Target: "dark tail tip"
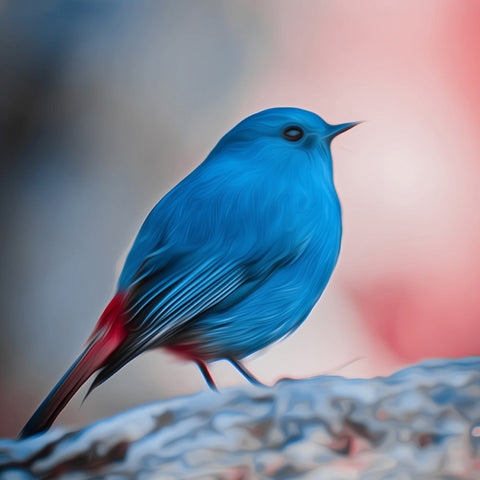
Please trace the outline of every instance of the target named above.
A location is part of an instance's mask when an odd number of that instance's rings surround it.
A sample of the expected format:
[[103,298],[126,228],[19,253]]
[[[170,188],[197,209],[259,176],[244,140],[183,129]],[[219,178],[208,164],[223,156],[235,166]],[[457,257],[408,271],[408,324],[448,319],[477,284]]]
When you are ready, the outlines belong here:
[[94,363],[93,368],[89,361],[89,354],[93,345],[90,344],[65,374],[35,412],[23,428],[19,435],[19,439],[23,439],[43,432],[49,429],[57,417],[72,397],[90,376],[97,367]]
[[39,434],[43,433],[48,430],[53,422],[53,418],[51,422],[45,422],[41,416],[38,409],[33,416],[29,420],[18,435],[18,440],[22,440],[29,437]]

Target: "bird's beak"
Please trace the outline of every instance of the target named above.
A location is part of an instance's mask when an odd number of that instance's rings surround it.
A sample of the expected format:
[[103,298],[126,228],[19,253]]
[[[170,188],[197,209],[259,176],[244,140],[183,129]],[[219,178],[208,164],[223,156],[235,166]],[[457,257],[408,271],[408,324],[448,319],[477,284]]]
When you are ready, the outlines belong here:
[[340,134],[352,128],[362,122],[351,122],[349,123],[345,123],[337,125],[329,125],[328,128],[325,138],[329,141],[333,140],[333,138],[334,138]]

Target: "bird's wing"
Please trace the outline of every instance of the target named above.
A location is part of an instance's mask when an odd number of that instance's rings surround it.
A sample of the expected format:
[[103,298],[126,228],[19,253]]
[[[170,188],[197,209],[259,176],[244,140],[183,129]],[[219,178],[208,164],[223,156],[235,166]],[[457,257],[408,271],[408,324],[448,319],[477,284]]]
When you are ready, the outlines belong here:
[[128,292],[128,327],[142,344],[149,345],[167,344],[176,334],[195,318],[212,309],[233,305],[244,298],[278,268],[298,257],[299,251],[288,251],[267,259],[266,255],[252,255],[247,258],[223,254],[220,248],[213,252],[211,248],[201,248],[195,251],[182,252],[181,256],[169,254],[169,263],[155,257],[165,255],[164,250],[146,260],[139,269]]
[[166,342],[172,334],[196,316],[209,309],[222,300],[242,284],[246,282],[248,269],[234,261],[223,260],[220,255],[205,256],[198,252],[191,252],[164,265],[156,261],[156,255],[152,257],[141,266],[129,291],[129,308],[128,313],[129,327],[154,343],[156,339],[164,338]]
[[293,260],[292,254],[284,256],[273,263],[257,261],[242,262],[238,259],[228,260],[218,254],[205,257],[205,252],[200,250],[172,260],[156,262],[154,254],[139,269],[128,295],[127,328],[129,333],[125,341],[112,355],[100,371],[89,389],[89,393],[135,357],[148,349],[174,343],[175,336],[199,316],[215,309],[225,309],[239,302],[281,266]]

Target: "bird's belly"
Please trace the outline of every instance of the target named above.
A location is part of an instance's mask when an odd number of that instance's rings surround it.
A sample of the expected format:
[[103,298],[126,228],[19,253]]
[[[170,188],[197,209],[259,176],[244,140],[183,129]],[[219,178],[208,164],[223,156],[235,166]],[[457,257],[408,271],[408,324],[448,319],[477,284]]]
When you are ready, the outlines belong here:
[[321,253],[306,251],[293,263],[278,270],[264,283],[242,301],[226,310],[219,312],[210,312],[197,320],[190,330],[187,341],[194,349],[197,356],[209,361],[227,357],[242,358],[255,352],[280,339],[294,330],[302,323],[320,297],[333,271],[337,260],[340,243],[340,236],[333,235],[329,245],[325,245]]

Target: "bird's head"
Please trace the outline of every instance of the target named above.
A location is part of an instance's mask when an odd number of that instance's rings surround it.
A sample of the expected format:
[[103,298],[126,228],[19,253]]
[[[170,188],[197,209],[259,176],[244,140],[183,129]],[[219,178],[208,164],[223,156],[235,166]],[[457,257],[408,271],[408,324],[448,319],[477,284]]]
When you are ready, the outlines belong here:
[[257,145],[263,143],[271,147],[279,147],[287,149],[307,149],[322,145],[329,147],[333,138],[355,126],[360,122],[345,123],[337,125],[330,125],[313,112],[297,108],[279,107],[261,111],[246,118],[237,125],[224,136],[219,143],[220,147],[246,148],[246,144]]

